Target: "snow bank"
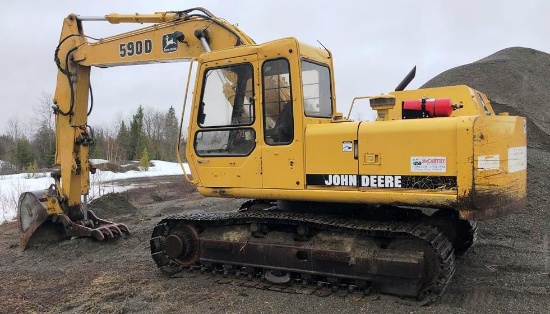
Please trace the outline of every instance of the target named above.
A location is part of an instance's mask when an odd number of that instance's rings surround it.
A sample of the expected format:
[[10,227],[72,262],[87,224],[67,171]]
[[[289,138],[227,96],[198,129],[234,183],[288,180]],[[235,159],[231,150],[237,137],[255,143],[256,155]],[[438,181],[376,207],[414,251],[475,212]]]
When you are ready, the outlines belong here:
[[[156,160],[151,160],[153,166],[147,171],[128,171],[124,173],[116,173],[109,171],[96,170],[96,174],[90,176],[91,185],[90,187],[89,200],[100,197],[102,195],[115,192],[122,192],[140,186],[136,184],[130,185],[112,181],[133,178],[173,175],[183,175],[182,169],[178,163],[168,162]],[[6,175],[0,176],[0,224],[6,221],[10,221],[15,219],[17,214],[17,205],[19,196],[22,192],[47,189],[54,182],[49,173],[37,173],[33,174],[23,173],[22,174]],[[108,162],[104,160],[94,159],[93,163]],[[190,171],[188,164],[183,165],[189,175]]]

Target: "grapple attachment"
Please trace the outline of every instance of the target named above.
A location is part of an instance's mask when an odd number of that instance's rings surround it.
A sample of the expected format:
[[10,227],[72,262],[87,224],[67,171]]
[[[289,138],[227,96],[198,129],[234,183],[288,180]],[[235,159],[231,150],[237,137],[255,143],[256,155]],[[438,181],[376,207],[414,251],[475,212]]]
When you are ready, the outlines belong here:
[[110,238],[122,237],[125,234],[130,234],[128,228],[123,224],[113,222],[99,218],[92,211],[88,211],[84,216],[88,218],[75,221],[71,220],[69,216],[63,212],[56,197],[56,191],[52,189],[42,190],[22,193],[19,199],[18,212],[20,227],[22,234],[20,245],[21,249],[25,250],[30,242],[50,242],[72,237],[92,237],[99,241]]

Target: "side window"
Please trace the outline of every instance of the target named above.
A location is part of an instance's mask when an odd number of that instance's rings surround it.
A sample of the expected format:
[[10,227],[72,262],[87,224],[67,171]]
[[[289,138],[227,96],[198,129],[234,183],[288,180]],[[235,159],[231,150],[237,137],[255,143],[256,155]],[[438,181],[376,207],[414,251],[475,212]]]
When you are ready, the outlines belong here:
[[253,68],[251,64],[241,64],[232,66],[209,69],[205,71],[197,124],[203,129],[195,133],[194,146],[197,156],[247,156],[255,149],[256,135],[254,129],[250,127],[254,121]]
[[255,137],[256,137],[254,129],[250,128],[235,128],[231,129],[210,129],[202,130],[197,132],[194,141],[194,145],[197,155],[201,157],[214,156],[248,156],[254,149],[256,144]]
[[204,77],[203,88],[199,110],[198,123],[201,127],[223,126],[238,125],[251,125],[254,121],[253,98],[254,100],[252,76],[253,78],[253,69],[251,64],[242,64],[240,65],[211,69],[207,70]]
[[293,105],[290,84],[290,77],[289,62],[285,59],[277,59],[264,62],[262,68],[264,132],[265,142],[269,145],[280,145],[292,143],[294,136],[294,126],[292,109]]
[[332,98],[330,73],[329,68],[326,66],[311,62],[306,60],[302,60],[302,79],[303,85],[304,111],[306,116],[315,117],[332,117]]

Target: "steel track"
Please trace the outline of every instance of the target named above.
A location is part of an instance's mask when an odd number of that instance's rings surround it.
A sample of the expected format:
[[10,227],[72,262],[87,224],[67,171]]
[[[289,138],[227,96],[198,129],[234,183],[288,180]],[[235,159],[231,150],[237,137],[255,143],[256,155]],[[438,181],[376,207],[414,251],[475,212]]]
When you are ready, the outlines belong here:
[[[306,226],[311,229],[365,236],[380,239],[415,239],[424,243],[429,246],[436,258],[436,265],[437,279],[428,286],[424,286],[418,293],[416,297],[420,299],[431,299],[443,293],[455,271],[453,246],[445,236],[435,228],[421,221],[409,222],[384,222],[347,219],[336,216],[324,216],[311,214],[274,211],[253,211],[249,212],[203,213],[170,216],[160,221],[154,229],[150,241],[152,258],[163,271],[172,274],[179,272],[185,269],[194,269],[204,272],[226,276],[246,277],[254,283],[243,285],[263,289],[288,291],[288,284],[277,287],[263,279],[258,272],[252,274],[232,265],[228,266],[223,263],[202,263],[198,261],[190,265],[184,265],[176,259],[170,257],[164,250],[164,241],[171,231],[183,225],[192,225],[197,226],[202,230],[214,227],[257,224],[263,224],[275,226]],[[331,278],[324,274],[308,274],[307,280],[303,280],[303,273],[292,273],[292,280],[290,284],[299,285],[303,288],[314,287],[320,289],[327,288],[331,291],[340,291],[369,293],[373,290],[369,285],[359,286],[348,280],[343,280],[336,274]],[[399,285],[400,278],[395,276],[394,281]],[[262,271],[269,270],[265,267]],[[386,293],[388,291],[376,291]]]

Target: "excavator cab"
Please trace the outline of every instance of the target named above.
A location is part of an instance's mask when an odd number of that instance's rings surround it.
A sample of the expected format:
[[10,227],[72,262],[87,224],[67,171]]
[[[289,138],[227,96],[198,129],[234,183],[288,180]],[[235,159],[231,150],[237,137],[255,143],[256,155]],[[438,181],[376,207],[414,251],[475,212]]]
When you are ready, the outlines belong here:
[[187,158],[200,191],[214,195],[230,189],[271,188],[302,189],[306,186],[303,177],[304,147],[304,128],[306,124],[328,123],[333,119],[334,105],[333,97],[332,62],[328,51],[306,45],[293,38],[286,38],[262,44],[245,46],[203,54],[199,59],[200,66],[196,80],[194,104],[189,123],[189,137],[194,139],[187,142]]

